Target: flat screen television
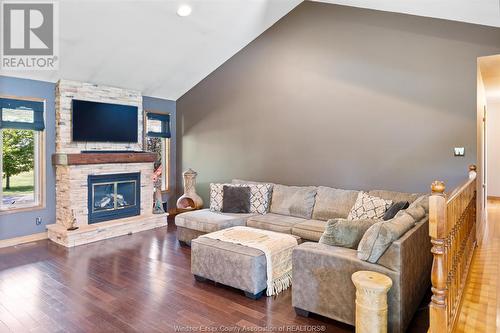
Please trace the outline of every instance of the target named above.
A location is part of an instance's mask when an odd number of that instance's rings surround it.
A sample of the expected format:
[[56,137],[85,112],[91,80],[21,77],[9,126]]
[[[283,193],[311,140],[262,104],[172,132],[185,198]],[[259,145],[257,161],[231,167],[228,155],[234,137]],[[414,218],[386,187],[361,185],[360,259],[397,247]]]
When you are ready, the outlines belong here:
[[123,142],[131,143],[138,142],[138,108],[134,106],[113,104],[79,100],[74,99],[72,102],[72,139],[76,142]]

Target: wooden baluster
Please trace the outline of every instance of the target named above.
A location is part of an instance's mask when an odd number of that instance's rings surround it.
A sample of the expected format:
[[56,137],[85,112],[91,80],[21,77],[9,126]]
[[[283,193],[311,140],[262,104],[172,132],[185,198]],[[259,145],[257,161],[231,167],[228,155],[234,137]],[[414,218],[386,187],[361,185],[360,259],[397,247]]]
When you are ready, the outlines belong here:
[[[474,242],[474,249],[477,244],[477,237],[476,233],[477,221],[477,217],[476,213],[477,205],[480,204],[477,200],[476,185],[478,182],[476,176],[477,178],[477,169],[476,165],[472,164],[469,167],[469,179],[476,178],[475,183],[475,184],[471,189],[473,192],[473,199],[476,204],[473,208],[472,211],[472,215],[473,215],[471,220],[473,224],[471,227],[472,239],[473,244]],[[483,199],[486,200],[486,198]]]
[[447,268],[446,248],[445,244],[447,233],[447,211],[446,198],[444,194],[445,188],[445,183],[436,181],[431,184],[432,194],[429,198],[429,232],[433,246],[431,250],[434,256],[431,279],[433,297],[432,295],[430,306],[430,333],[442,333],[448,331],[448,314],[447,289],[446,283],[447,281]]

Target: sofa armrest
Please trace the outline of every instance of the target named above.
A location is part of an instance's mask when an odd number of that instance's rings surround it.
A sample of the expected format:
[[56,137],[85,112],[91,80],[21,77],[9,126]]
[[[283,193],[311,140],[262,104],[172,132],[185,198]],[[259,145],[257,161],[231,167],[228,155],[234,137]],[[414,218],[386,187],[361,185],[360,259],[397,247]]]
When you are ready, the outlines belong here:
[[300,309],[315,313],[349,324],[354,325],[355,321],[355,287],[351,279],[352,274],[357,271],[366,270],[378,272],[386,275],[393,280],[393,286],[388,293],[389,313],[389,326],[391,331],[396,332],[402,331],[400,316],[400,292],[399,287],[400,273],[377,264],[368,263],[357,258],[357,250],[330,246],[324,244],[307,242],[300,245],[293,252],[293,277],[292,300],[293,306]]
[[398,240],[394,242],[380,258],[377,263],[389,269],[400,272],[400,277],[402,320],[407,325],[411,320],[416,310],[430,289],[431,283],[430,279],[433,257],[431,253],[431,244],[429,234],[428,216],[417,222],[415,227],[410,230]]

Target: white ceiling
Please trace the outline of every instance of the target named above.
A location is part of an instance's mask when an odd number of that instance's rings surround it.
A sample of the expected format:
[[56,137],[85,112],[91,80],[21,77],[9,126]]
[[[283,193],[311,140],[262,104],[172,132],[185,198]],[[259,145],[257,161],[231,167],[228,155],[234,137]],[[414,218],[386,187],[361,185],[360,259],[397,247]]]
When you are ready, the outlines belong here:
[[[60,66],[59,71],[30,71],[24,72],[0,71],[4,75],[56,82],[60,78],[121,87],[142,91],[144,95],[176,100],[223,63],[299,4],[302,0],[163,0],[150,1],[135,0],[60,0]],[[192,5],[192,14],[187,17],[179,17],[176,12],[180,4]]]
[[314,1],[345,5],[349,6],[409,14],[471,23],[500,27],[500,0],[312,0]]
[[[60,68],[58,72],[41,71],[13,72],[0,70],[0,74],[55,82],[60,78],[121,87],[142,91],[144,95],[166,98],[176,100],[282,17],[298,5],[303,0],[60,0]],[[500,0],[323,0],[332,3],[477,23],[500,27]],[[177,8],[186,2],[194,9],[189,17],[180,17],[176,15]]]

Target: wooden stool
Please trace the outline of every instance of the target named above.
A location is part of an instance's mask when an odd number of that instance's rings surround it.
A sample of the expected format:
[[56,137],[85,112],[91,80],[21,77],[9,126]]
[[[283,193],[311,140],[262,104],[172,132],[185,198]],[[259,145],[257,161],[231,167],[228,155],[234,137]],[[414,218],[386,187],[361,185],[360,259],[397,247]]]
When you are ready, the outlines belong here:
[[385,275],[370,271],[357,271],[352,276],[352,280],[356,288],[356,303],[355,328],[357,333],[383,333],[387,332],[387,314],[388,310],[387,297],[387,293],[392,285],[392,280]]

